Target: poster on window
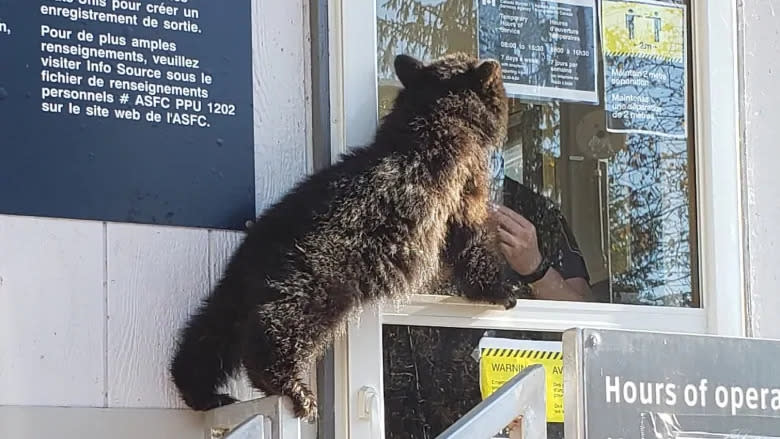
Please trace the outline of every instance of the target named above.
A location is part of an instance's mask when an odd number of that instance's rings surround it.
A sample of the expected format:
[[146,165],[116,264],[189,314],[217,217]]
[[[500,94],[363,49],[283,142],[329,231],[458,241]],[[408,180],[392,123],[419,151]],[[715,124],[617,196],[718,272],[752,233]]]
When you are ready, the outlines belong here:
[[502,65],[504,83],[509,97],[535,101],[559,101],[598,104],[597,82],[598,68],[595,46],[596,34],[595,13],[595,0],[478,0],[478,39],[479,57],[497,59]]
[[671,3],[612,0],[602,0],[601,24],[604,64],[605,90],[605,107],[607,114],[607,130],[612,132],[648,134],[681,139],[687,138],[687,98],[686,11],[685,6]]

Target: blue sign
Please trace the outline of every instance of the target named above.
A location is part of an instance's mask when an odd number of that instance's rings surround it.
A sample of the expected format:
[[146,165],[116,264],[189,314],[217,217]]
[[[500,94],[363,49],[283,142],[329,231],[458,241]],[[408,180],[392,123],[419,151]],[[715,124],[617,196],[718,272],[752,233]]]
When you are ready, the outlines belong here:
[[687,102],[686,10],[684,6],[670,3],[614,0],[602,0],[602,32],[605,84],[605,106],[607,113],[607,131],[614,132],[648,134],[681,139],[687,138]]
[[496,59],[501,63],[504,83],[509,96],[534,101],[563,101],[598,104],[599,99],[596,80],[598,68],[596,51],[595,0],[478,0],[478,35],[479,57]]
[[250,0],[219,2],[200,0],[149,2],[129,0],[11,0],[0,3],[0,166],[0,213],[216,228],[242,229],[255,214],[252,69],[252,40]]

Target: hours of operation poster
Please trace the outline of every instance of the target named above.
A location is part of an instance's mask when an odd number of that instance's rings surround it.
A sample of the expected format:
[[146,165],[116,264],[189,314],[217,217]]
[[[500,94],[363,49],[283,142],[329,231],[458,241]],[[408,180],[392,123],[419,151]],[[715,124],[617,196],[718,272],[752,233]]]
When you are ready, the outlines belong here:
[[563,101],[599,104],[596,79],[598,68],[596,50],[595,0],[478,0],[478,31],[479,57],[497,59],[502,64],[503,78],[507,92],[512,97],[536,101]]

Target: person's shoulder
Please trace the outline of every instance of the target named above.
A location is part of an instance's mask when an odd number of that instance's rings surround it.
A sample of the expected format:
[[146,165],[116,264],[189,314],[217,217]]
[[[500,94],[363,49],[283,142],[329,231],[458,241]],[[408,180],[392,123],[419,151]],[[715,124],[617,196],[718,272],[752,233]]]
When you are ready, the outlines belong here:
[[504,191],[510,193],[515,196],[525,198],[535,198],[537,199],[542,197],[541,195],[532,190],[524,184],[521,183],[511,178],[504,178]]
[[509,178],[505,178],[504,184],[505,201],[508,207],[522,210],[528,213],[532,212],[537,213],[544,212],[545,216],[554,215],[560,215],[560,210],[556,204],[547,197],[535,191],[526,185]]

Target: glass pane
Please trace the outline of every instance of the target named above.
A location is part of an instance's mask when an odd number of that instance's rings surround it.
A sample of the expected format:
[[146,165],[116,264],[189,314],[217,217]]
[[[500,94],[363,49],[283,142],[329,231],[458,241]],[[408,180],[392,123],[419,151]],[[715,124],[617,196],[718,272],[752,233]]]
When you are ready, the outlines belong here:
[[[474,356],[481,340],[484,336],[522,340],[561,341],[561,334],[555,333],[512,331],[498,331],[478,329],[383,325],[385,428],[387,438],[422,439],[434,438],[464,415],[482,400],[480,385],[479,361]],[[563,439],[563,423],[548,423],[548,439]],[[508,437],[497,432],[497,437]]]
[[[699,307],[694,152],[694,136],[692,124],[691,49],[687,51],[687,137],[675,138],[655,134],[607,132],[603,75],[605,71],[600,38],[597,31],[598,71],[596,87],[600,105],[592,105],[559,99],[510,99],[510,129],[498,161],[503,163],[503,189],[498,191],[505,205],[520,213],[536,225],[541,254],[552,260],[556,271],[565,280],[563,289],[531,291],[518,283],[518,287],[530,298],[593,301],[628,304]],[[388,112],[400,86],[393,73],[393,59],[396,54],[406,53],[428,61],[450,52],[463,51],[477,55],[478,3],[511,4],[515,7],[553,3],[546,0],[377,0],[377,42],[379,112],[382,117]],[[636,32],[640,24],[653,32],[653,26],[661,21],[651,13],[643,15],[629,8],[625,14],[626,27]],[[691,48],[690,11],[687,7],[684,22],[687,48]],[[689,1],[677,0],[672,3],[689,6]],[[596,29],[600,29],[600,16],[596,14]],[[686,102],[678,92],[678,102]]]

